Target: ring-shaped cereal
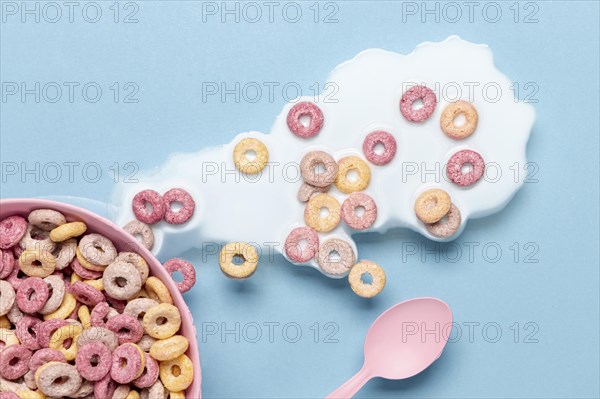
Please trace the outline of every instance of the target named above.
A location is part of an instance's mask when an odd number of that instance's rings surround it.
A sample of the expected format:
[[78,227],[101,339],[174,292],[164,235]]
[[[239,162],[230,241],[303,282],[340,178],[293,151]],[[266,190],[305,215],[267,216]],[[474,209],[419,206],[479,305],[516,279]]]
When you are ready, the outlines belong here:
[[338,174],[338,164],[331,155],[324,151],[310,151],[304,155],[300,163],[300,168],[301,174],[305,182],[315,187],[324,188],[334,183]]
[[105,328],[92,326],[92,327],[83,330],[83,332],[77,337],[76,343],[78,347],[82,347],[92,342],[100,342],[106,346],[107,346],[110,351],[112,351],[116,349],[118,345],[118,338],[115,333]]
[[101,277],[103,273],[100,271],[91,270],[82,266],[78,259],[76,257],[71,261],[70,266],[74,274],[78,276],[83,279],[96,279]]
[[[366,162],[360,158],[355,156],[348,156],[339,160],[338,163],[339,171],[335,183],[337,188],[342,192],[348,194],[354,192],[361,191],[367,188],[370,182],[371,174],[370,168]],[[348,176],[351,171],[357,173],[357,178],[353,180]]]
[[43,308],[49,297],[50,291],[47,283],[42,279],[38,277],[30,277],[23,280],[18,287],[16,294],[16,300],[19,307],[24,313],[37,313]]
[[115,260],[116,261],[122,261],[128,263],[132,265],[137,269],[140,274],[141,280],[144,285],[149,275],[149,267],[147,263],[142,256],[134,252],[120,252]]
[[138,388],[148,388],[152,386],[157,381],[159,374],[159,367],[157,361],[148,354],[144,352],[145,360],[145,365],[144,369],[142,373],[138,378],[133,381],[133,384]]
[[69,222],[71,223],[66,223],[55,228],[50,232],[50,239],[55,242],[60,242],[65,241],[69,239],[77,237],[83,234],[87,229],[87,225],[82,222]]
[[55,312],[59,308],[63,302],[66,290],[65,285],[63,278],[57,275],[51,275],[44,278],[45,283],[50,287],[51,291],[50,295],[43,307],[39,312],[40,314],[45,315]]
[[49,348],[51,337],[54,332],[59,328],[68,325],[69,323],[68,321],[61,319],[53,319],[42,322],[37,331],[36,335],[38,344],[42,348]]
[[93,308],[90,315],[92,326],[97,327],[106,327],[106,322],[112,317],[116,316],[117,312],[115,314],[111,314],[111,311],[115,311],[109,306],[108,302],[100,302]]
[[[453,139],[458,140],[466,138],[473,134],[476,129],[478,121],[478,113],[474,106],[468,102],[463,100],[460,100],[449,104],[443,111],[440,120],[440,124],[441,128],[446,135]],[[460,115],[464,116],[465,120],[465,124],[458,125],[455,123],[455,119]]]
[[[369,133],[364,139],[362,148],[365,156],[368,161],[375,165],[382,166],[387,164],[392,161],[395,156],[397,149],[397,144],[395,138],[388,132],[380,130]],[[383,147],[383,152],[379,153],[376,149],[379,144]]]
[[[148,189],[140,192],[135,195],[132,202],[132,209],[134,214],[139,221],[151,225],[156,223],[163,219],[166,209],[163,197],[156,191]],[[150,205],[151,209],[147,210],[147,205]]]
[[142,392],[144,399],[166,399],[166,395],[165,388],[162,383],[160,379],[158,379],[153,386],[148,389],[144,389]]
[[0,280],[7,278],[12,272],[14,267],[15,259],[13,252],[9,250],[0,249]]
[[50,252],[54,252],[56,250],[57,244],[51,240],[49,232],[40,229],[32,225],[28,225],[25,235],[22,238],[19,243],[20,248],[24,249],[39,249],[46,250]]
[[[269,154],[266,145],[260,140],[253,138],[246,138],[238,142],[234,148],[233,155],[234,163],[237,169],[246,174],[256,174],[263,170],[267,164],[269,159]],[[248,152],[254,152],[255,155],[252,159],[247,156]]]
[[[357,192],[349,195],[347,199],[342,204],[341,213],[342,217],[346,224],[355,229],[360,230],[366,229],[372,226],[377,217],[377,206],[373,198],[363,193]],[[358,209],[363,208],[363,212],[359,217]]]
[[54,272],[56,263],[55,258],[50,251],[41,249],[25,249],[19,258],[19,266],[21,271],[25,274],[31,277],[39,277],[43,278],[48,276]]
[[159,361],[166,361],[174,359],[185,353],[189,346],[189,342],[187,338],[181,335],[175,335],[169,338],[155,341],[152,345],[149,352],[151,357]]
[[64,215],[57,211],[50,209],[38,209],[29,213],[28,218],[29,223],[36,227],[45,231],[50,231],[57,227],[66,223],[66,219]]
[[138,346],[145,352],[149,352],[151,348],[151,347],[157,340],[154,338],[146,334],[144,334],[144,336],[137,343]]
[[186,399],[185,397],[185,393],[184,391],[174,392],[170,391],[172,392],[169,392],[169,399]]
[[77,243],[77,239],[68,239],[68,240],[58,243],[57,248],[54,253],[55,254],[56,262],[55,268],[58,270],[62,270],[69,266],[72,261],[76,255]]
[[56,350],[48,348],[43,348],[36,351],[32,356],[29,363],[29,370],[35,372],[38,368],[47,363],[51,361],[55,361],[59,362],[66,363],[66,359],[62,353]]
[[430,224],[426,224],[425,227],[427,228],[428,232],[437,237],[443,238],[452,236],[460,229],[461,221],[462,220],[460,210],[452,203],[450,210],[446,216],[445,216],[437,222]]
[[9,380],[14,380],[23,376],[29,371],[29,362],[33,353],[23,345],[12,345],[3,349],[2,354],[0,357],[0,375]]
[[307,202],[311,197],[317,193],[325,193],[329,191],[330,186],[324,187],[317,187],[304,182],[299,189],[297,195],[297,199],[302,202]]
[[137,299],[130,300],[125,307],[123,314],[127,314],[135,318],[141,322],[147,310],[159,304],[159,302],[149,298],[135,298]]
[[110,264],[105,270],[102,278],[105,291],[110,297],[121,300],[127,300],[132,298],[142,287],[142,282],[140,274],[134,266],[128,263],[120,261],[117,261]]
[[[256,271],[259,258],[256,248],[251,244],[243,242],[233,242],[225,245],[220,251],[219,262],[222,272],[228,277],[235,279],[244,279],[250,277]],[[243,260],[243,264],[238,264],[234,263],[234,259]]]
[[[166,208],[164,219],[168,224],[179,225],[185,223],[193,216],[195,209],[195,202],[191,195],[186,190],[179,188],[173,188],[166,192],[163,196]],[[179,203],[183,206],[180,209],[176,210],[172,207],[173,203]]]
[[66,363],[58,362],[50,362],[38,368],[35,374],[35,380],[39,390],[47,396],[62,398],[74,395],[80,388],[82,384],[82,379],[75,366]]
[[124,343],[115,349],[112,354],[112,367],[111,365],[110,375],[113,380],[120,384],[127,384],[140,377],[143,372],[145,365],[145,354],[138,346],[132,343]]
[[103,301],[105,296],[98,290],[90,285],[80,281],[78,281],[70,286],[69,290],[73,295],[77,301],[83,304],[90,306],[94,306]]
[[191,263],[181,259],[177,258],[173,258],[164,263],[163,265],[166,270],[171,276],[173,278],[173,273],[180,272],[183,277],[182,281],[178,282],[174,279],[174,281],[178,289],[182,294],[188,291],[195,285],[196,281],[196,272],[194,267]]
[[443,190],[439,189],[430,189],[419,195],[415,202],[414,209],[417,217],[424,223],[434,223],[440,220],[449,212],[451,205],[451,200],[449,194]]
[[16,336],[20,341],[22,345],[33,351],[40,349],[41,345],[39,343],[38,335],[40,331],[41,326],[43,323],[40,319],[28,315],[24,315],[16,324],[15,331]]
[[[485,164],[483,157],[475,151],[469,150],[461,150],[452,155],[446,165],[446,173],[449,179],[454,183],[460,186],[464,187],[472,185],[479,181],[484,174]],[[470,170],[463,172],[463,169],[466,165],[470,165]]]
[[113,332],[118,336],[119,344],[128,343],[136,343],[141,339],[144,334],[144,330],[141,324],[136,317],[126,314],[120,314],[109,319],[106,323],[106,328]]
[[85,268],[89,270],[98,272],[102,272],[106,269],[106,265],[96,265],[90,262],[84,257],[79,248],[78,246],[76,249],[76,258],[80,265]]
[[89,234],[82,237],[78,244],[78,248],[82,256],[89,262],[97,266],[105,266],[113,262],[117,255],[117,251],[113,243],[109,239],[102,235],[95,233]]
[[[327,194],[321,193],[315,195],[307,202],[304,214],[304,218],[307,225],[318,232],[328,232],[334,229],[339,224],[341,217],[341,206],[336,198]],[[326,208],[327,214],[324,218],[321,213],[322,208]]]
[[[77,346],[76,341],[78,336],[82,333],[83,329],[79,324],[70,324],[59,328],[53,333],[50,339],[49,347],[62,353],[67,361],[74,360],[77,354]],[[65,342],[69,339],[69,343]]]
[[[322,242],[317,255],[317,262],[321,270],[327,274],[337,276],[345,275],[349,271],[356,260],[354,251],[349,243],[343,240],[334,238]],[[337,253],[337,257],[333,255]]]
[[[412,122],[421,122],[429,118],[434,111],[436,106],[437,100],[435,93],[430,89],[424,85],[418,85],[412,87],[405,92],[402,97],[400,103],[400,110],[405,119]],[[420,100],[423,104],[422,108],[418,109],[414,108],[414,101]]]
[[25,234],[28,226],[27,221],[22,217],[17,215],[13,215],[6,218],[0,221],[0,249],[7,249],[12,247],[19,243]]
[[[383,268],[373,262],[366,260],[362,260],[354,265],[351,270],[348,277],[351,288],[357,295],[366,298],[371,298],[379,294],[384,288],[386,284],[386,276]],[[373,280],[370,284],[363,281],[363,274],[369,274]]]
[[[304,226],[295,228],[288,235],[285,242],[285,251],[288,258],[292,261],[298,263],[304,263],[313,259],[317,252],[319,247],[319,238],[316,232],[312,228]],[[303,243],[307,244],[303,247],[301,244]]]
[[55,311],[44,315],[44,320],[57,319],[65,319],[76,309],[77,302],[74,296],[70,292],[65,292],[62,303],[59,308]]
[[124,230],[132,236],[140,241],[145,248],[151,250],[154,244],[154,235],[151,227],[144,223],[137,220],[132,220],[123,227],[123,231]]
[[79,348],[78,352],[75,359],[75,363],[78,371],[83,378],[90,381],[98,381],[105,377],[110,371],[112,364],[112,359],[111,352],[107,346],[98,341],[93,341]]
[[160,378],[165,388],[171,391],[182,391],[188,388],[193,379],[193,365],[191,359],[184,354],[176,358],[168,361],[160,362],[159,366],[160,374]]
[[[288,113],[287,118],[287,125],[292,133],[301,138],[309,138],[318,134],[323,126],[324,119],[323,114],[319,107],[310,102],[299,102],[292,107]],[[303,117],[309,117],[310,121],[307,127],[303,123],[302,125],[301,118]]]
[[166,339],[171,337],[177,333],[181,325],[181,316],[178,308],[170,304],[162,303],[149,309],[144,316],[143,321],[143,327],[147,334],[156,339]]
[[145,287],[149,298],[154,300],[160,303],[165,303],[172,304],[173,300],[171,294],[166,286],[161,280],[154,276],[151,276],[146,280]]
[[6,315],[10,310],[14,304],[16,300],[16,293],[14,289],[10,283],[4,280],[0,280],[0,316]]

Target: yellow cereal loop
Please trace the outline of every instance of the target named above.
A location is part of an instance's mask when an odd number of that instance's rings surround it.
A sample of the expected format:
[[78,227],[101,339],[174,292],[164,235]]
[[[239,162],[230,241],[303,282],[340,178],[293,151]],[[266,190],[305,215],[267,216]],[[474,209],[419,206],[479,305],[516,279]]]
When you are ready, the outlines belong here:
[[81,252],[77,246],[76,252],[76,256],[78,261],[79,261],[80,265],[89,270],[95,271],[102,272],[106,269],[106,265],[97,265],[93,264],[86,259],[85,258],[81,253]]
[[[341,219],[341,206],[337,199],[330,195],[324,193],[320,193],[311,197],[307,203],[305,208],[304,217],[306,224],[310,227],[319,232],[328,232],[334,229],[339,223]],[[323,207],[328,211],[324,216],[322,212]]]
[[169,392],[169,399],[186,399],[185,397],[185,393],[184,391],[174,392],[170,391],[172,392]]
[[430,189],[419,195],[415,202],[414,209],[416,215],[422,222],[431,224],[432,223],[436,223],[449,213],[451,206],[451,199],[448,193],[441,189]]
[[131,390],[127,396],[126,395],[125,399],[140,399],[140,395],[137,391],[133,390]]
[[56,259],[52,253],[45,249],[37,248],[33,249],[28,249],[22,252],[18,261],[21,271],[29,277],[38,277],[43,278],[48,276],[54,272],[56,264]]
[[0,342],[3,343],[3,346],[6,347],[13,345],[17,345],[21,343],[20,342],[16,335],[14,330],[12,330],[5,328],[0,328]]
[[84,329],[90,328],[91,326],[91,315],[89,309],[86,305],[82,305],[79,309],[78,312],[78,316],[81,323]]
[[64,296],[60,307],[55,311],[51,313],[44,315],[44,320],[57,319],[65,319],[73,312],[76,307],[77,302],[74,296],[70,293],[66,292]]
[[149,298],[157,301],[163,303],[172,304],[173,302],[171,295],[168,289],[164,283],[156,277],[152,276],[146,280],[145,287]]
[[99,291],[103,291],[104,289],[103,279],[101,278],[94,280],[84,280],[83,282],[86,284],[91,286]]
[[42,392],[37,390],[33,391],[29,389],[23,389],[21,390],[16,392],[17,396],[21,399],[45,399],[46,397]]
[[184,391],[191,384],[193,377],[193,365],[190,359],[186,355],[182,355],[175,359],[159,363],[159,372],[160,378],[164,386],[167,390],[176,392],[179,391]]
[[165,361],[174,359],[180,356],[186,352],[189,346],[189,341],[183,336],[177,335],[172,336],[172,337],[154,342],[151,347],[149,353],[151,357],[158,361]]
[[0,328],[7,329],[11,328],[11,324],[7,317],[4,315],[2,316],[0,316]]
[[181,316],[178,308],[170,304],[162,303],[147,310],[143,318],[143,327],[147,334],[156,339],[166,339],[172,337],[179,329],[181,325]]
[[50,239],[55,242],[61,242],[71,238],[77,237],[83,234],[87,229],[86,223],[81,222],[71,222],[59,226],[50,231]]
[[[366,162],[357,156],[348,156],[338,160],[338,174],[335,183],[337,188],[342,192],[347,194],[358,191],[361,191],[367,188],[370,182],[371,176],[370,168]],[[358,176],[353,180],[349,175],[350,172],[355,172]]]
[[[82,327],[76,324],[70,324],[59,328],[51,335],[49,347],[56,350],[60,351],[65,357],[67,361],[74,360],[77,354],[77,350],[76,339],[83,331]],[[65,341],[70,339],[71,341],[69,348],[65,348]]]
[[[219,262],[222,272],[228,277],[235,279],[242,279],[250,277],[256,270],[259,258],[256,248],[251,244],[243,242],[232,242],[223,247],[220,253]],[[235,258],[243,259],[243,263],[238,265],[233,262]]]
[[[246,174],[255,174],[260,172],[267,165],[269,158],[268,149],[262,141],[254,138],[244,138],[235,146],[233,154],[234,162],[237,169]],[[253,157],[248,156],[252,151],[256,155]]]

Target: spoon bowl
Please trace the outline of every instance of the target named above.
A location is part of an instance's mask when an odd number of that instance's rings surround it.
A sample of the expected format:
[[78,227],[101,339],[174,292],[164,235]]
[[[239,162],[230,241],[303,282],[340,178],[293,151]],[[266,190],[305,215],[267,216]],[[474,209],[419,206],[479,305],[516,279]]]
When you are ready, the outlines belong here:
[[447,304],[437,298],[414,298],[400,303],[388,309],[377,318],[368,331],[364,348],[364,364],[361,370],[347,382],[326,398],[351,398],[369,380],[374,377],[380,377],[388,379],[403,379],[411,377],[419,373],[431,365],[441,354],[446,344],[452,328],[452,313]]

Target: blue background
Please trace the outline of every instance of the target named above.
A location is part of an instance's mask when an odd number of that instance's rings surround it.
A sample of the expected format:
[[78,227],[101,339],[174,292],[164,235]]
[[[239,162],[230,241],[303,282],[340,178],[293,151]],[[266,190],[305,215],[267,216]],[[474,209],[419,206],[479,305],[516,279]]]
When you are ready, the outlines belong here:
[[[253,279],[239,283],[223,278],[214,256],[203,261],[200,253],[185,254],[199,269],[199,283],[186,297],[194,313],[201,346],[205,397],[323,397],[359,369],[362,362],[362,343],[368,327],[380,312],[402,300],[418,296],[437,296],[450,304],[462,335],[449,344],[440,360],[420,376],[404,381],[373,380],[358,395],[362,397],[599,397],[599,236],[598,232],[599,96],[599,10],[597,2],[521,2],[516,23],[513,2],[498,3],[503,15],[494,23],[495,7],[482,14],[485,3],[479,3],[471,19],[463,2],[461,17],[454,23],[455,13],[439,4],[439,21],[430,13],[421,21],[422,3],[340,1],[327,8],[321,3],[318,23],[313,22],[312,2],[299,3],[303,13],[299,23],[288,23],[282,16],[282,2],[269,23],[265,4],[261,22],[250,23],[253,13],[221,23],[220,15],[203,15],[201,2],[138,1],[135,23],[122,23],[125,16],[136,9],[121,2],[118,23],[114,23],[113,1],[97,3],[103,12],[97,24],[84,21],[81,1],[70,23],[64,6],[62,18],[53,23],[3,11],[1,29],[1,79],[3,83],[1,122],[2,198],[52,195],[85,197],[107,202],[115,177],[111,165],[117,163],[123,180],[127,161],[146,169],[160,165],[171,152],[190,151],[227,142],[237,133],[249,130],[267,131],[286,100],[279,89],[271,101],[265,93],[256,103],[214,96],[202,101],[202,82],[233,83],[296,82],[307,95],[313,83],[323,84],[330,70],[370,46],[407,53],[422,41],[439,41],[452,34],[492,47],[498,68],[521,86],[532,83],[519,97],[538,89],[532,96],[538,117],[528,146],[528,159],[538,165],[537,182],[527,183],[505,210],[491,217],[471,222],[456,244],[463,249],[456,262],[456,245],[439,247],[415,234],[404,231],[358,237],[361,257],[379,262],[388,273],[388,286],[381,296],[369,301],[355,297],[345,282],[327,279],[314,270],[293,267],[280,258],[262,264]],[[34,96],[6,95],[12,83],[79,82],[71,103],[66,88],[56,104],[48,101],[53,91],[36,102]],[[94,81],[104,90],[98,102],[89,104],[81,95],[81,86]],[[64,165],[56,183],[51,163],[80,162],[71,180]],[[240,340],[236,342],[235,334],[200,336],[214,327],[233,329],[240,322]],[[127,81],[136,83],[138,103],[123,102]],[[98,162],[103,176],[94,183],[94,167],[83,178],[81,167],[87,162]],[[303,335],[295,344],[293,326],[284,337],[281,328],[287,323],[297,323]],[[266,323],[280,323],[270,343]],[[337,8],[336,23],[323,23],[324,16]],[[116,103],[110,85],[119,81],[121,96]],[[20,175],[22,167],[33,168],[39,162],[39,173]],[[262,338],[253,344],[256,324],[262,325]],[[402,12],[414,4],[420,10],[415,16]],[[325,335],[335,327],[334,342],[326,342]],[[524,23],[525,16],[537,10],[532,23]],[[478,245],[469,260],[467,245]],[[479,323],[469,338],[468,324]],[[315,344],[314,329],[317,321],[320,334]],[[47,9],[46,19],[54,19],[54,11]],[[85,203],[103,213],[102,205]],[[94,18],[94,9],[88,7],[88,18]],[[494,343],[497,327],[503,335]],[[15,176],[9,172],[16,165],[20,170]],[[415,244],[418,254],[408,254]]]

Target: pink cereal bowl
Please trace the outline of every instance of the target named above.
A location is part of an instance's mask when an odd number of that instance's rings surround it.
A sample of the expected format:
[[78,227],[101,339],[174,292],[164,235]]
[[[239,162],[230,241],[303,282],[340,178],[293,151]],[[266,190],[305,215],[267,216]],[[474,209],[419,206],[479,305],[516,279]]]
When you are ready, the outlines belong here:
[[201,399],[201,369],[199,351],[196,331],[191,313],[176,285],[162,265],[149,250],[144,247],[121,228],[108,220],[84,209],[64,203],[47,200],[33,199],[0,199],[0,220],[12,215],[19,215],[25,217],[32,211],[36,209],[54,209],[64,214],[68,221],[82,221],[87,224],[89,231],[101,234],[110,239],[119,250],[135,251],[145,258],[149,266],[151,274],[162,280],[170,291],[174,305],[180,309],[182,321],[181,332],[189,341],[189,347],[186,353],[192,361],[194,368],[194,378],[192,383],[186,391],[185,397],[189,399]]

